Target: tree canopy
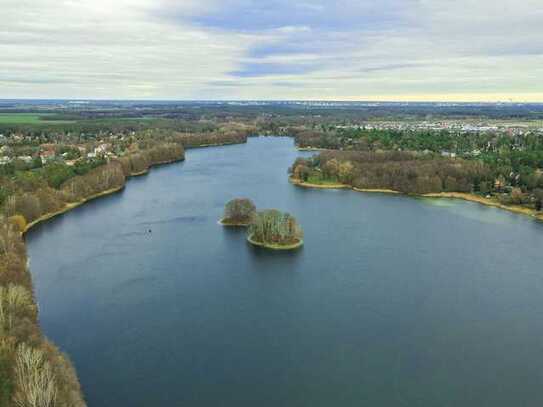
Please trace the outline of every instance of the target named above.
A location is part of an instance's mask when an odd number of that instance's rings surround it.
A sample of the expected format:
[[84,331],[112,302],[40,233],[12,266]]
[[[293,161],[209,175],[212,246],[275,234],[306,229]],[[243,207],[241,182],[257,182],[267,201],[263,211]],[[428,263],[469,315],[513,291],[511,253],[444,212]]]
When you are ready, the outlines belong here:
[[253,222],[250,226],[248,231],[249,241],[266,246],[285,246],[296,245],[302,242],[303,236],[302,228],[294,217],[288,213],[284,213],[274,209],[257,212]]
[[249,225],[253,220],[256,213],[256,207],[254,203],[249,199],[245,198],[238,198],[230,201],[226,204],[222,221],[225,224],[232,224]]

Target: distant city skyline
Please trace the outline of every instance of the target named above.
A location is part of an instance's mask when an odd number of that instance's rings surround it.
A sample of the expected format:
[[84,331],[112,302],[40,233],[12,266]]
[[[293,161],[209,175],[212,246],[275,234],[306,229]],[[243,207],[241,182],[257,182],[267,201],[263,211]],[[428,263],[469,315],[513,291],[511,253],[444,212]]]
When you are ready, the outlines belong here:
[[383,0],[379,1],[353,0],[258,1],[254,0],[96,0],[92,1],[0,0],[3,18],[0,34],[0,99],[21,98],[175,100],[262,100],[504,102],[543,102],[543,3],[539,0]]

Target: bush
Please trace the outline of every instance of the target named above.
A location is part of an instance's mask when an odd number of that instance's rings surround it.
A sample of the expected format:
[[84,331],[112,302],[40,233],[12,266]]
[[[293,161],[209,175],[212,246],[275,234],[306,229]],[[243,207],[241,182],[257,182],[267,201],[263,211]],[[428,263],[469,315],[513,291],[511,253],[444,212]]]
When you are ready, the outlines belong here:
[[24,232],[26,228],[27,224],[26,219],[21,215],[16,215],[11,217],[10,216],[9,220],[20,232]]

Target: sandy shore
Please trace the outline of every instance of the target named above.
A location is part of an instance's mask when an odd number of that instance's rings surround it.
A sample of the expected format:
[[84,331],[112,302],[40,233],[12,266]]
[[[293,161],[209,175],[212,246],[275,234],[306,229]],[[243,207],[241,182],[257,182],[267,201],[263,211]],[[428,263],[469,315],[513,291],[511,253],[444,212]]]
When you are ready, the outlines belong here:
[[[23,232],[22,233],[24,234],[34,226],[42,222],[50,219],[54,217],[58,216],[84,204],[89,201],[96,199],[100,197],[112,194],[124,189],[126,183],[121,186],[104,191],[90,196],[80,201],[75,202],[66,204],[65,206],[57,211],[45,214],[31,222],[27,224]],[[148,173],[152,168],[157,166],[164,165],[184,160],[184,158],[181,159],[167,160],[155,163],[145,170],[140,172],[132,173],[126,177],[128,178],[144,175]]]
[[[417,194],[404,194],[406,195],[425,198],[436,198],[459,199],[477,203],[488,206],[493,207],[528,216],[539,220],[543,220],[543,213],[538,212],[533,209],[528,208],[517,205],[504,205],[493,199],[486,198],[473,194],[457,192],[441,192],[443,193]],[[324,185],[308,183],[295,179],[289,178],[290,182],[295,185],[307,188],[332,189],[351,189],[358,192],[377,193],[402,194],[401,192],[387,189],[368,189],[356,188],[349,185],[341,184],[324,184]]]
[[440,193],[435,193],[420,195],[420,196],[428,198],[439,198],[460,199],[472,202],[475,202],[480,204],[505,210],[519,214],[530,216],[539,220],[543,220],[543,213],[539,213],[533,209],[524,207],[519,205],[504,205],[495,200],[468,193],[450,192],[444,192]]
[[296,243],[290,245],[286,245],[268,244],[257,242],[252,239],[252,236],[248,236],[247,239],[248,242],[255,246],[264,248],[272,250],[294,250],[299,248],[304,245],[304,240],[300,240]]
[[352,189],[352,187],[348,185],[338,183],[322,184],[315,184],[306,182],[290,177],[289,182],[295,185],[306,188],[330,189]]
[[227,227],[247,227],[251,224],[249,223],[233,222],[225,221],[225,219],[221,219],[217,222],[221,225]]
[[315,152],[323,151],[327,151],[329,150],[324,148],[310,147],[296,147],[298,151],[317,151]]
[[112,194],[117,192],[123,189],[126,185],[122,185],[122,186],[104,191],[100,193],[96,194],[77,202],[70,203],[66,205],[61,209],[57,211],[45,214],[31,222],[27,224],[23,232],[23,234],[29,230],[34,226],[42,222],[62,214],[67,212],[90,201],[103,196]]

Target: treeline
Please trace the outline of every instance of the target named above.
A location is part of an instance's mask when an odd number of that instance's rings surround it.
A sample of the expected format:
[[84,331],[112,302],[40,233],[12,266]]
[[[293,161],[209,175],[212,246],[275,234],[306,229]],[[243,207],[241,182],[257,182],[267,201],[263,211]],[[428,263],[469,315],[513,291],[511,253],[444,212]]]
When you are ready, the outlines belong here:
[[0,210],[10,216],[17,214],[25,216],[26,221],[30,222],[45,214],[57,211],[67,204],[83,200],[93,195],[122,186],[125,181],[125,177],[146,172],[151,166],[185,159],[185,148],[213,145],[241,143],[245,142],[252,129],[235,129],[216,132],[192,134],[171,132],[154,134],[150,136],[142,136],[129,146],[122,156],[110,159],[102,158],[82,159],[71,165],[61,162],[54,162],[28,170],[13,171],[0,173]]
[[0,215],[0,406],[59,406],[74,407],[85,406],[76,374],[67,356],[63,354],[42,335],[38,322],[37,308],[32,291],[31,277],[27,267],[27,259],[25,246],[22,237],[24,222],[20,217],[9,219]]
[[165,143],[144,149],[139,151],[119,158],[117,161],[121,164],[124,175],[127,176],[138,174],[147,171],[151,166],[160,164],[183,160],[185,156],[184,148],[183,145],[174,143]]
[[101,193],[105,191],[122,187],[125,181],[125,177],[122,166],[119,162],[113,161],[105,165],[96,168],[84,175],[72,177],[65,182],[58,188],[54,188],[48,185],[37,185],[36,189],[28,190],[20,189],[7,197],[3,206],[3,211],[6,216],[11,216],[20,215],[24,217],[25,221],[30,223],[44,215],[60,211],[69,204],[87,199],[93,195]]
[[338,137],[336,133],[332,133],[323,131],[295,128],[290,128],[289,131],[294,137],[297,146],[301,148],[311,148],[334,149],[340,149],[344,147],[344,143],[342,139]]
[[[173,131],[202,132],[214,131],[218,128],[215,124],[209,121],[201,121],[178,119],[147,117],[143,118],[133,117],[114,117],[100,116],[93,112],[80,112],[79,114],[57,115],[50,118],[39,123],[25,123],[11,124],[0,123],[0,133],[7,134],[16,133],[38,137],[48,137],[48,135],[55,134],[55,138],[60,135],[65,134],[87,134],[122,133],[137,132],[152,129],[157,129]],[[64,120],[74,120],[73,122],[61,121],[56,122],[55,119]]]
[[348,129],[300,130],[295,132],[296,141],[299,147],[315,147],[329,149],[356,151],[406,151],[431,152],[446,155],[455,155],[466,160],[484,163],[493,173],[496,179],[500,178],[500,183],[509,188],[510,193],[514,187],[530,194],[543,187],[543,135],[535,132],[528,132],[516,135],[488,133],[457,133],[446,131],[435,132],[423,131],[373,130],[355,129]]
[[327,151],[309,159],[298,159],[292,167],[291,172],[294,177],[303,181],[315,182],[324,181],[341,183],[364,189],[390,189],[405,193],[413,193],[420,194],[438,192],[471,192],[475,190],[488,189],[493,180],[491,172],[481,163],[458,160],[452,160],[439,157],[406,152],[361,152]]
[[246,143],[249,135],[253,133],[255,129],[249,127],[247,128],[234,130],[196,134],[192,133],[176,133],[166,139],[168,140],[180,143],[186,148],[192,148],[204,146],[235,144],[239,144]]
[[[26,174],[21,174],[10,180],[5,180],[2,189],[9,190],[9,194],[3,199],[3,211],[7,216],[22,215],[27,222],[31,222],[44,215],[62,210],[68,204],[82,201],[91,197],[109,190],[122,188],[128,176],[139,174],[146,171],[153,165],[180,160],[184,159],[184,150],[181,144],[162,144],[154,147],[136,152],[96,167],[82,175],[76,175],[69,166],[61,164],[52,164],[50,171],[46,165],[44,173]],[[56,175],[42,176],[54,171]]]

